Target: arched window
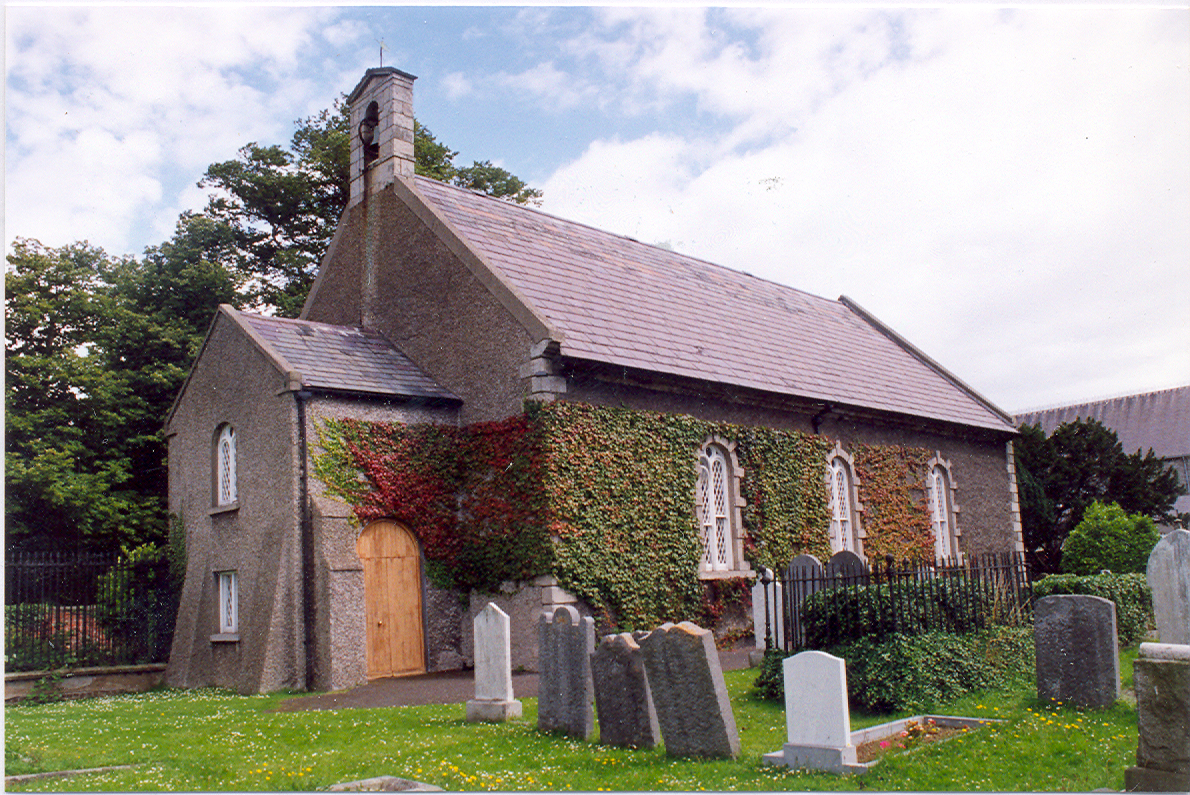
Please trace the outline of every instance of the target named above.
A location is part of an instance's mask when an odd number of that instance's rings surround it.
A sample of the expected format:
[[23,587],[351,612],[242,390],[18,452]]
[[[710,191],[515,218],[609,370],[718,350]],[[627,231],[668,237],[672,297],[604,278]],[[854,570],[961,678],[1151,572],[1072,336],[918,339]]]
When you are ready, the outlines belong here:
[[703,555],[700,568],[705,576],[744,575],[751,570],[742,555],[743,540],[741,526],[739,484],[742,473],[734,454],[734,443],[712,436],[700,449],[698,459],[698,472],[696,497],[696,512]]
[[958,543],[960,532],[957,526],[957,507],[954,501],[954,485],[950,471],[950,464],[938,455],[928,463],[927,489],[926,494],[930,510],[932,527],[935,543],[935,558],[939,560],[960,558],[961,554]]
[[728,492],[728,466],[726,457],[721,449],[716,446],[707,446],[699,457],[699,471],[698,488],[701,519],[701,533],[704,546],[703,568],[713,571],[731,569],[731,556],[732,538]]
[[218,433],[215,449],[215,487],[216,505],[222,506],[236,503],[238,499],[236,480],[237,461],[236,450],[236,436],[234,428],[230,425],[223,425]]
[[859,507],[855,498],[855,483],[853,463],[851,458],[842,448],[841,444],[837,443],[830,454],[826,474],[831,516],[829,535],[832,554],[842,551],[851,551],[863,557],[861,537],[862,533],[857,520],[857,513]]

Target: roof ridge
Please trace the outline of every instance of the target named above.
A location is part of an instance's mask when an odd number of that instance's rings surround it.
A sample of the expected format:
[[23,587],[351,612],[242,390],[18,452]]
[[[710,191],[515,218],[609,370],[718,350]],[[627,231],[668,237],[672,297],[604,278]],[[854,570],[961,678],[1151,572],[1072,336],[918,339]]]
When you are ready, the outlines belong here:
[[567,218],[535,207],[507,201],[481,192],[421,175],[415,175],[415,179],[421,182],[426,182],[452,190],[471,195],[481,199],[497,202],[512,209],[530,212],[561,223],[590,230],[596,233],[620,239],[656,251],[738,276],[743,276],[781,289],[790,291],[831,304],[838,304],[838,301],[768,278],[721,264],[693,255],[665,248],[659,245],[645,242],[630,236],[598,227],[588,223]]
[[1100,397],[1074,402],[1049,403],[1034,407],[1022,409],[1013,413],[1014,417],[1043,412],[1084,407],[1129,398],[1137,398],[1184,390],[1190,390],[1190,383],[1166,387],[1139,392],[1113,393]]
[[363,333],[381,336],[377,331],[363,326],[339,324],[335,324],[298,318],[288,318],[280,317],[241,310],[235,310],[243,316],[270,322],[305,324],[327,328],[350,329]]

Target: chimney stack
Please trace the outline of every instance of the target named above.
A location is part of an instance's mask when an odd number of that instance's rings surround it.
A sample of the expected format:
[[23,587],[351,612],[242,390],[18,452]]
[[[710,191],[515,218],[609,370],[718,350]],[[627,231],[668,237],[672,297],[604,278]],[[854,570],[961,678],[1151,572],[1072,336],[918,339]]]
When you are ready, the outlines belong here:
[[392,67],[370,68],[347,98],[351,128],[351,177],[349,207],[357,204],[369,194],[382,190],[397,178],[411,178],[414,173],[413,81],[417,78]]

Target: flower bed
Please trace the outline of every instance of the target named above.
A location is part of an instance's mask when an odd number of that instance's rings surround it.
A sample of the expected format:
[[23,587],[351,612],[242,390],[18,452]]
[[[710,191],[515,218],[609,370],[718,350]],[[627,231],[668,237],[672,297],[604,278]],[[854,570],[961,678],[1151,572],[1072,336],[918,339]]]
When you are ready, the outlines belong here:
[[851,743],[856,747],[857,763],[869,765],[874,764],[885,754],[906,751],[924,744],[942,741],[999,721],[998,720],[932,715],[918,715],[851,732]]

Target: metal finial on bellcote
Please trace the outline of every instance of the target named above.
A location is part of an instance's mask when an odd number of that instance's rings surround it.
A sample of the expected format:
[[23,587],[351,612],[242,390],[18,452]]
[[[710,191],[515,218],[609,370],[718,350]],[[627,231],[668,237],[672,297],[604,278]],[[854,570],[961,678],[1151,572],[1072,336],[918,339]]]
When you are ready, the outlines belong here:
[[379,58],[380,62],[378,66],[383,67],[383,55],[385,48],[385,44],[383,39],[378,39],[376,40],[379,45]]

